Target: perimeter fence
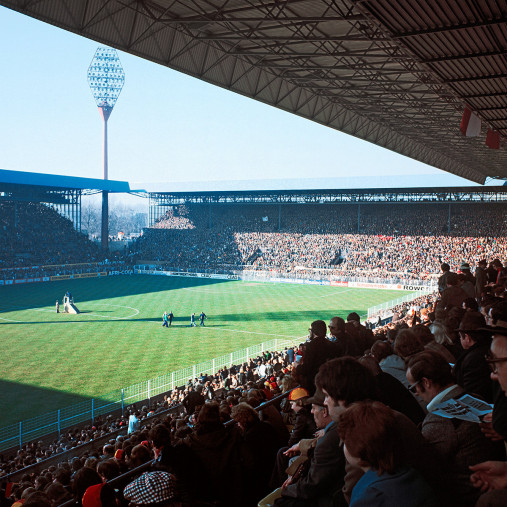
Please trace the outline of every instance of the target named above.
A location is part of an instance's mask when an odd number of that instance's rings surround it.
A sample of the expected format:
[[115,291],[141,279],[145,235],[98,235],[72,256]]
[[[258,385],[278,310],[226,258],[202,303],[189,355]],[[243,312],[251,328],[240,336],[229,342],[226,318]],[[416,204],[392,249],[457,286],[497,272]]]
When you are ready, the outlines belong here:
[[368,318],[375,316],[380,314],[381,315],[399,305],[405,303],[410,302],[422,296],[434,293],[438,288],[434,286],[429,286],[427,287],[420,287],[421,290],[412,293],[388,302],[384,303],[368,308]]
[[216,358],[121,389],[116,390],[95,398],[57,410],[53,411],[13,424],[0,427],[0,451],[20,447],[25,443],[53,434],[60,436],[63,430],[84,423],[93,424],[97,417],[121,410],[122,416],[126,407],[134,403],[145,401],[150,404],[151,398],[171,391],[177,387],[185,386],[189,379],[195,379],[200,373],[215,374],[221,367],[242,364],[250,358],[255,357],[266,351],[274,351],[300,343],[302,337],[296,338],[285,337],[274,339],[220,356]]

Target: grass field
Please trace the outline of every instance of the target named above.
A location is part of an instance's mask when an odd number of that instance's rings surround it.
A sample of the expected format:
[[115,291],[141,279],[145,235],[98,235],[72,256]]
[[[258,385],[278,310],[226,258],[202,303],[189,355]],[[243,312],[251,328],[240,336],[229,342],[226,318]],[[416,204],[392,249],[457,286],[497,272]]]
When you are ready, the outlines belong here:
[[[0,427],[8,424],[110,392],[223,354],[278,337],[305,337],[309,324],[316,319],[328,320],[335,315],[344,317],[353,310],[364,315],[368,307],[400,297],[403,292],[339,287],[242,282],[141,275],[30,284],[0,287],[0,336],[1,350]],[[55,314],[54,304],[67,290],[71,290],[81,315]],[[197,316],[203,310],[208,316],[205,328],[190,328],[190,313],[195,312]],[[161,316],[164,310],[172,310],[175,316],[172,328],[162,328]]]

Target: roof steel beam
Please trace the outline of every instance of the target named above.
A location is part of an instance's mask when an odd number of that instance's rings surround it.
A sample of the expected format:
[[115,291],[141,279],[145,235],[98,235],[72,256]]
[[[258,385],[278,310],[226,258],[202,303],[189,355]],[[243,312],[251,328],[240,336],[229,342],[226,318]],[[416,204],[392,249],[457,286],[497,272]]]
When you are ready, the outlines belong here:
[[[197,35],[195,40],[206,40],[211,41],[215,40],[224,41],[241,41],[246,42],[257,41],[261,42],[284,41],[299,43],[304,43],[309,42],[313,43],[318,42],[349,42],[353,41],[366,42],[370,43],[372,41],[361,34],[336,36],[302,36],[288,35],[250,36],[225,34],[221,35],[217,34],[207,34],[203,35]],[[388,41],[391,39],[385,38],[384,41]]]
[[505,18],[493,18],[493,19],[459,24],[455,25],[446,26],[408,32],[404,32],[392,33],[392,37],[399,39],[422,36],[431,34],[435,34],[459,30],[473,29],[478,28],[491,26],[505,23]]
[[482,75],[462,77],[453,79],[445,79],[443,83],[450,83],[448,84],[473,81],[477,81],[497,79],[502,79],[507,78],[507,73],[500,73],[502,74]]
[[492,56],[505,56],[505,49],[503,50],[485,52],[481,52],[465,54],[455,55],[449,55],[432,58],[424,58],[420,60],[423,63],[438,63],[442,62],[463,60],[467,59],[482,58]]

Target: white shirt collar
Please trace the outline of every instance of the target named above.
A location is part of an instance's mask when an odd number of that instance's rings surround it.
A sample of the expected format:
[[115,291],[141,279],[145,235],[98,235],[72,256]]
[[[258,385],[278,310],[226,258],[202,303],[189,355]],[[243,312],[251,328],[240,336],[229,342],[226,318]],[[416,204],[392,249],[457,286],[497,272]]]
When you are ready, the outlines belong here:
[[427,408],[428,412],[432,412],[438,404],[440,404],[445,396],[458,386],[455,384],[445,389],[439,393],[428,403]]

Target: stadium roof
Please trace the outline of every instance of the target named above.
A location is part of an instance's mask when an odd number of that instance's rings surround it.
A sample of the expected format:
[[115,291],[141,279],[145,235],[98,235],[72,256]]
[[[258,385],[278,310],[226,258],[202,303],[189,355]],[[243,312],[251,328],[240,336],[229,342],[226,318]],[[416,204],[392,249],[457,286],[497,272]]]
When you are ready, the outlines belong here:
[[[89,38],[180,71],[365,140],[478,183],[484,183],[487,177],[507,178],[507,55],[507,7],[504,0],[290,0],[224,0],[218,3],[210,0],[0,0],[0,4]],[[464,137],[458,128],[466,105],[483,121],[479,137]],[[488,128],[501,135],[503,147],[491,150],[484,144]]]
[[235,191],[218,191],[158,192],[150,192],[150,206],[163,206],[190,203],[271,203],[275,204],[292,203],[431,203],[507,203],[507,192],[505,186],[475,186],[473,187],[451,187],[360,189],[351,189],[291,190]]
[[58,190],[78,190],[89,191],[83,193],[92,193],[104,190],[115,193],[125,193],[130,192],[130,187],[127,182],[121,181],[107,180],[45,174],[0,169],[0,190],[16,186],[52,188]]

